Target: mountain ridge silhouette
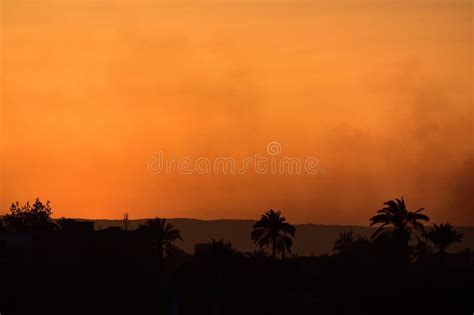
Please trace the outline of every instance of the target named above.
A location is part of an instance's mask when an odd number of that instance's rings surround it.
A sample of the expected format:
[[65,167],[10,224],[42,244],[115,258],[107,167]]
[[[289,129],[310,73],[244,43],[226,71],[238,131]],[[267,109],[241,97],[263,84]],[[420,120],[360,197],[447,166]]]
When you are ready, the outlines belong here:
[[[168,222],[172,224],[182,232],[183,241],[176,244],[188,253],[193,253],[195,243],[205,243],[212,239],[222,239],[230,241],[239,250],[244,252],[256,250],[256,248],[250,237],[252,226],[257,220],[245,219],[223,219],[207,220],[191,218],[166,218]],[[301,224],[293,224],[296,228],[296,235],[293,246],[293,253],[302,256],[315,256],[325,254],[332,254],[332,250],[334,242],[339,236],[341,232],[352,230],[355,234],[370,237],[376,229],[367,226],[351,225],[340,225],[324,224],[305,223]],[[450,248],[449,252],[457,252],[465,248],[474,248],[474,227],[464,226],[455,226],[457,230],[465,235],[463,242],[455,244]],[[123,227],[123,221],[111,219],[78,219],[95,222],[95,229],[105,229],[111,227]],[[140,219],[130,220],[128,225],[130,230],[135,229],[149,219]],[[430,224],[425,227],[429,228]]]

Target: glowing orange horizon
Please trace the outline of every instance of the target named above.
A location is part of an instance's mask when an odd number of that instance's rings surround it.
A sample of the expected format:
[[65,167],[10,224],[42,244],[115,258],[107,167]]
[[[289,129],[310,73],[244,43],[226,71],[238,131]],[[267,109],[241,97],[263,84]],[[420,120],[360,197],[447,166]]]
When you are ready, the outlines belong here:
[[[125,211],[133,218],[161,217],[224,218],[257,218],[267,208],[280,209],[291,223],[368,224],[368,218],[387,200],[404,195],[409,209],[424,207],[435,222],[450,222],[456,225],[474,225],[472,108],[473,2],[425,0],[405,2],[353,1],[275,3],[270,1],[175,2],[54,0],[43,2],[2,0],[2,67],[0,215],[7,211],[10,202],[32,200],[36,197],[52,202],[54,216],[119,219]],[[167,156],[214,159],[222,156],[239,160],[265,151],[270,141],[281,143],[280,157],[318,158],[318,174],[220,174],[152,174],[146,165],[161,151]]]

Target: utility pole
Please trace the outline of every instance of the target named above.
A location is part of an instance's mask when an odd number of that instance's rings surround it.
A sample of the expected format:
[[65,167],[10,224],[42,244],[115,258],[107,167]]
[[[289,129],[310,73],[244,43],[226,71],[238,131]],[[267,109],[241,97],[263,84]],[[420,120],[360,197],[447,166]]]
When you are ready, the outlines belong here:
[[124,213],[123,218],[123,229],[126,231],[128,231],[129,225],[128,213]]

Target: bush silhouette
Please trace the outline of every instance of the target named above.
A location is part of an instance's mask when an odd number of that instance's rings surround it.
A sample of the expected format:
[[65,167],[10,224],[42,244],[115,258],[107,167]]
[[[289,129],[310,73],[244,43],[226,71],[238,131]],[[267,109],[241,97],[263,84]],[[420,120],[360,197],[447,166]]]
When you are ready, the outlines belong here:
[[344,232],[340,233],[339,238],[335,242],[333,248],[333,252],[338,255],[367,255],[368,252],[371,246],[371,243],[369,239],[360,235],[354,235],[353,230],[348,232]]

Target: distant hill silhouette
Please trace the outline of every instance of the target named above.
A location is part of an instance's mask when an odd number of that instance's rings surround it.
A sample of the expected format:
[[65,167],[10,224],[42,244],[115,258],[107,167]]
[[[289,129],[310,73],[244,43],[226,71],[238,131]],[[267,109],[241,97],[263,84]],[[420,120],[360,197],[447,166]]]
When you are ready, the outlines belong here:
[[[235,220],[231,219],[221,220],[204,220],[180,218],[166,219],[182,232],[183,242],[176,242],[177,245],[189,253],[193,253],[195,243],[205,243],[212,239],[223,239],[231,241],[236,248],[241,251],[254,251],[256,248],[250,237],[252,226],[256,221],[252,220]],[[339,233],[351,230],[356,234],[360,234],[363,236],[369,236],[376,230],[374,228],[359,226],[306,224],[296,224],[296,237],[292,249],[294,254],[302,256],[306,256],[326,254],[331,254],[334,242],[339,237]],[[460,243],[453,244],[449,249],[450,252],[456,252],[465,248],[474,248],[474,227],[456,227],[456,230],[464,234],[464,240]],[[103,229],[114,226],[122,227],[123,223],[122,220],[90,220],[95,222],[96,229]],[[129,220],[129,228],[134,229],[149,219]]]

